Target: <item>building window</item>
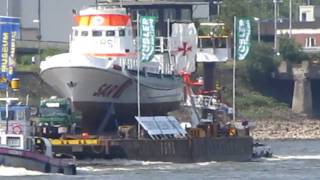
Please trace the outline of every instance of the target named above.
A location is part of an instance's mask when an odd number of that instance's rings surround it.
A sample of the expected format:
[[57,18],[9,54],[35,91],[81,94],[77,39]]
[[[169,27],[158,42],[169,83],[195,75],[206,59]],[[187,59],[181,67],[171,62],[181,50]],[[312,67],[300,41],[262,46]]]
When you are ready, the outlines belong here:
[[302,13],[302,15],[301,19],[302,17],[301,21],[304,22],[307,20],[307,14],[306,13]]
[[94,37],[98,37],[102,36],[102,31],[93,30],[92,33],[93,38]]
[[106,31],[106,36],[115,36],[115,31],[113,30],[110,30]]
[[307,39],[306,37],[305,46],[306,47],[312,47],[316,46],[316,39],[313,37],[308,37]]
[[174,20],[176,20],[176,10],[172,8],[167,8],[169,9],[164,9],[164,20],[167,21],[167,19]]
[[181,9],[181,20],[191,20],[191,13],[190,9]]
[[147,13],[150,17],[151,16],[159,17],[159,13],[158,9],[149,9]]

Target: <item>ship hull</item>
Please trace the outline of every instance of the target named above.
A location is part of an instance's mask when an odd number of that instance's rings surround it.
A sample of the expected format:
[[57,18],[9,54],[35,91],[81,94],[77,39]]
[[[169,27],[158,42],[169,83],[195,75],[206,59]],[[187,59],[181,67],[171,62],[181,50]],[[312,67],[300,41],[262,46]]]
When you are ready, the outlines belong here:
[[[134,123],[134,116],[138,115],[137,100],[137,76],[135,71],[123,70],[116,70],[112,68],[103,69],[92,67],[86,67],[81,66],[77,67],[52,67],[41,71],[41,78],[56,90],[61,96],[70,98],[74,106],[75,110],[82,112],[82,116],[81,127],[89,131],[94,131],[98,129],[105,118],[108,110],[112,111],[114,115],[112,120],[106,123],[106,129],[109,130],[117,125]],[[140,75],[140,93],[141,115],[166,115],[167,112],[178,108],[182,97],[182,83],[181,78],[173,76],[164,77],[160,75],[149,75],[146,73]]]
[[73,159],[59,159],[51,157],[49,157],[39,153],[30,151],[16,149],[5,147],[0,147],[0,165],[8,166],[13,167],[22,167],[31,170],[39,171],[47,173],[61,173],[69,175],[75,175],[76,173],[76,167],[75,163]]

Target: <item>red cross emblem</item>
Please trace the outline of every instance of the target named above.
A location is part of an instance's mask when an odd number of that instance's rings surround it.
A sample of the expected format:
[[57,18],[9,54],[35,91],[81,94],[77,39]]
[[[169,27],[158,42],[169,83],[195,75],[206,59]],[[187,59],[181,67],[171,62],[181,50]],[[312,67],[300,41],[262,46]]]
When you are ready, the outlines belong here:
[[182,47],[178,47],[178,51],[183,53],[181,54],[184,56],[185,56],[187,52],[192,50],[192,47],[191,46],[187,47],[187,42],[183,42]]

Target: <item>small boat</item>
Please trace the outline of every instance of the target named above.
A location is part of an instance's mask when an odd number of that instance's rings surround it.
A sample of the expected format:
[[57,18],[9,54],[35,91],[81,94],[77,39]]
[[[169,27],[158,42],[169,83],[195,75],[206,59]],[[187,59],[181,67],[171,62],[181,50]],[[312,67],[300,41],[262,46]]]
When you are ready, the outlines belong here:
[[253,144],[253,151],[252,158],[260,158],[265,157],[263,158],[268,158],[272,157],[272,153],[273,154],[270,146],[268,145],[256,142],[256,143]]
[[32,170],[39,171],[47,173],[61,173],[65,174],[72,175],[76,174],[76,165],[74,156],[66,154],[54,154],[52,151],[52,147],[49,140],[45,138],[41,137],[32,137],[32,129],[30,117],[30,107],[23,105],[11,105],[9,106],[0,106],[0,165],[8,166],[13,167],[22,167],[28,170]]

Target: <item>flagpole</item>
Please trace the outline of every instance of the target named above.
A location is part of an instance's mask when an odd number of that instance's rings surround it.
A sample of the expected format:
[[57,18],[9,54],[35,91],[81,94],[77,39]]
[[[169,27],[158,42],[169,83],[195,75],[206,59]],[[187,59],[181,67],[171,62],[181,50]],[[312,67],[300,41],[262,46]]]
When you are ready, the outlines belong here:
[[171,64],[172,63],[171,60],[172,62],[171,55],[171,46],[170,31],[170,20],[168,17],[167,22],[167,45],[168,49],[169,61],[169,65],[170,71],[172,71]]
[[6,16],[9,16],[9,0],[6,0]]
[[[138,117],[139,119],[141,115],[140,112],[141,114],[140,107],[140,44],[139,40],[140,32],[139,33],[140,27],[139,28],[140,24],[140,16],[138,12],[137,15],[137,45],[138,49],[137,62],[137,101],[138,113]],[[139,121],[138,123],[138,139],[140,139],[140,130],[141,132]]]
[[6,111],[5,109],[6,113],[5,115],[6,117],[6,134],[10,133],[9,132],[9,116],[8,118],[9,114],[8,110],[9,106],[8,108],[9,104],[9,101],[8,103],[9,100],[8,101],[9,96],[9,93],[8,88],[9,84],[7,82],[6,87]]
[[236,16],[234,16],[234,28],[233,33],[234,37],[233,38],[234,50],[233,57],[234,55],[233,60],[234,58],[233,63],[233,119],[231,120],[235,121],[235,112],[236,108],[235,101],[236,84],[235,80],[236,82],[236,76],[235,78],[236,70],[236,63],[237,53],[237,49],[236,49],[237,47],[236,42],[237,44],[236,38],[237,34],[236,23]]

